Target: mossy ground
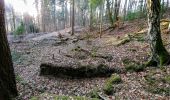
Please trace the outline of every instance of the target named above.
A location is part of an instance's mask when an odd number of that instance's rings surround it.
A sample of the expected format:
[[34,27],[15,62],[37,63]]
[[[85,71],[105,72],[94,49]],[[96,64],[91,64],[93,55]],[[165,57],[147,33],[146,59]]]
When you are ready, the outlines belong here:
[[169,75],[161,76],[162,77],[155,75],[158,73],[156,72],[152,73],[147,74],[144,78],[145,78],[145,80],[146,86],[144,87],[146,91],[150,92],[151,93],[162,95],[170,96],[170,89],[168,85],[170,82],[170,76]]

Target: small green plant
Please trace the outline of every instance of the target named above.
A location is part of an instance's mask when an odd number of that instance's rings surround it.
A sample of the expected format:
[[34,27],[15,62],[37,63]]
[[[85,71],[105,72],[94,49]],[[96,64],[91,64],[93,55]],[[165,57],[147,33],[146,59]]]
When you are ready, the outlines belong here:
[[21,82],[22,80],[22,79],[19,75],[15,75],[17,76],[15,77],[17,82]]
[[91,98],[99,98],[99,96],[97,92],[99,91],[98,88],[94,88],[89,94]]
[[162,82],[169,83],[170,85],[170,75],[165,76],[162,80],[164,81]]
[[156,78],[155,78],[150,74],[148,75],[147,75],[144,77],[147,84],[151,85],[156,84],[157,81]]
[[105,94],[110,95],[114,93],[115,91],[114,86],[112,85],[117,84],[118,84],[122,82],[122,80],[120,76],[116,74],[113,74],[106,82],[104,86],[103,90]]
[[13,62],[16,62],[20,59],[21,55],[20,53],[16,51],[12,51],[11,53]]
[[92,57],[96,57],[98,48],[97,47],[93,47],[91,51],[91,55]]
[[21,22],[20,27],[19,25],[15,31],[14,30],[14,35],[22,35],[25,31],[24,24],[25,23]]
[[115,92],[113,88],[115,88],[112,86],[114,85],[110,83],[106,83],[104,86],[103,90],[105,94],[110,95],[114,93]]
[[113,84],[118,84],[122,82],[122,80],[120,76],[116,74],[113,74],[109,79],[108,81],[112,83]]
[[29,100],[39,100],[38,97],[33,97]]

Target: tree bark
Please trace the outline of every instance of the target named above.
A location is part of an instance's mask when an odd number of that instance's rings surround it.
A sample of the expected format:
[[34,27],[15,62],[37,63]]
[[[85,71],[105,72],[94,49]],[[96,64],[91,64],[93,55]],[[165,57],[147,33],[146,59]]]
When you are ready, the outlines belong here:
[[162,38],[161,39],[160,23],[160,10],[161,6],[160,4],[160,0],[147,0],[148,16],[148,20],[149,28],[148,32],[149,40],[151,51],[151,59],[148,63],[147,65],[150,66],[166,65],[169,64],[170,55],[169,54],[163,45]]
[[12,58],[10,52],[9,46],[7,40],[5,28],[5,23],[4,12],[5,14],[4,5],[4,0],[0,0],[0,100],[10,100],[11,97],[13,97],[17,96],[18,93],[17,93],[15,77],[14,72],[12,61]]

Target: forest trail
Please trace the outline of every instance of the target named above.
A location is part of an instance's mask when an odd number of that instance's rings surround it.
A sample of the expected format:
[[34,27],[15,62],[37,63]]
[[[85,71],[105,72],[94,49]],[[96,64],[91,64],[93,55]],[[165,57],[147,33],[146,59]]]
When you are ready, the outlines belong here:
[[58,36],[59,34],[63,34],[62,35],[70,32],[71,30],[71,28],[66,28],[66,29],[55,32],[50,33],[39,36],[33,38],[30,40],[39,41],[53,36]]

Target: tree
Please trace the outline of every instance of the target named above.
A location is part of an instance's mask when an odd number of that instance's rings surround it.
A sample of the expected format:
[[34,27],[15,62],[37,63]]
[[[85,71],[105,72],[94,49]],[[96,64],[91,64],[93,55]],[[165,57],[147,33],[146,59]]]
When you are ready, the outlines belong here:
[[15,77],[14,72],[12,61],[12,60],[9,47],[7,40],[5,26],[4,9],[4,0],[0,0],[0,100],[9,100],[11,96],[12,97],[18,96],[16,95],[19,93],[17,93]]
[[119,12],[121,1],[122,0],[115,0],[115,4],[114,17],[114,21],[118,21]]
[[146,64],[149,66],[154,66],[152,65],[156,66],[160,65],[163,66],[161,65],[166,65],[170,63],[170,56],[166,49],[165,48],[162,41],[160,27],[160,11],[161,9],[160,0],[147,0],[148,16],[148,20],[149,28],[148,32],[149,40],[151,51],[151,58],[149,62]]
[[74,0],[71,2],[73,3],[72,6],[72,30],[71,35],[74,35],[74,22],[75,18],[74,11],[75,13],[74,8],[75,3]]
[[106,0],[107,2],[107,10],[110,22],[111,26],[113,26],[114,22],[112,15],[112,12],[110,8],[110,0]]

